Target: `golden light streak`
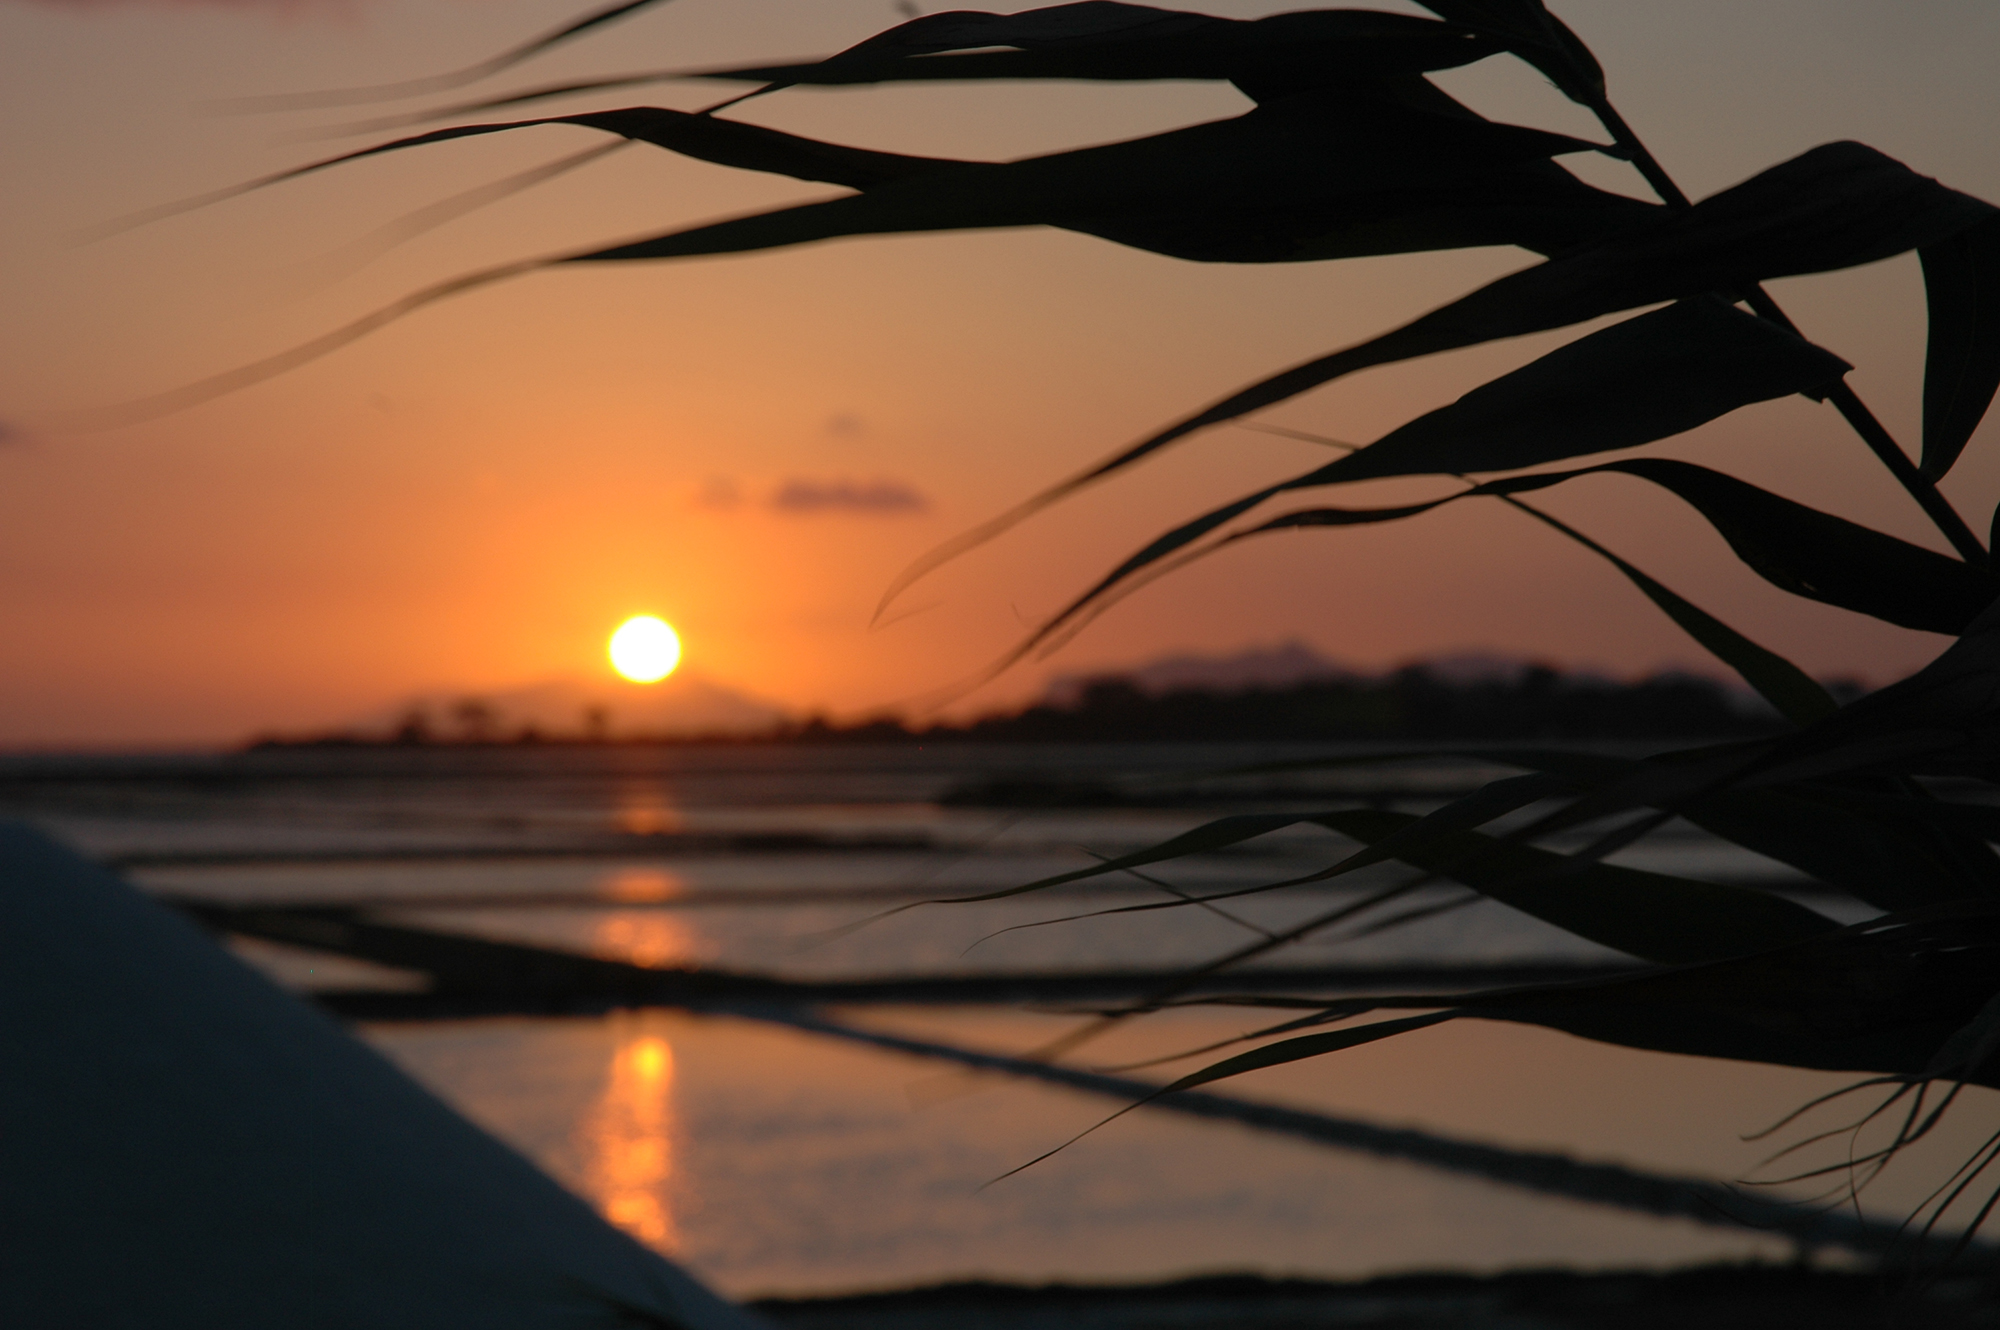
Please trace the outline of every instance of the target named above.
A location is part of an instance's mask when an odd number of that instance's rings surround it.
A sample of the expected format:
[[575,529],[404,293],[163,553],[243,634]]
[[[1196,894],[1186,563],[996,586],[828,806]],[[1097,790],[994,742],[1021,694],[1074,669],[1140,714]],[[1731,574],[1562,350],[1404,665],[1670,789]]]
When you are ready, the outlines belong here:
[[670,1187],[675,1174],[675,1120],[671,1099],[674,1069],[672,1045],[658,1032],[638,1032],[620,1042],[613,1057],[605,1091],[579,1129],[587,1189],[606,1220],[654,1250],[670,1254],[678,1245],[678,1232],[671,1205]]
[[652,911],[634,911],[611,914],[600,920],[593,931],[593,949],[602,956],[649,968],[669,968],[692,964],[697,958],[696,938],[685,922],[671,914]]

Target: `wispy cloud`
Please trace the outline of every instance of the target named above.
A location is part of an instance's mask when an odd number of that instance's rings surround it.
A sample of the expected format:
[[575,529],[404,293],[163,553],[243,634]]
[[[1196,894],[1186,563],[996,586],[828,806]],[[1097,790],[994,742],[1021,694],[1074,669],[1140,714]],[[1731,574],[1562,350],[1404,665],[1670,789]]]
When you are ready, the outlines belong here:
[[693,502],[696,507],[712,511],[730,511],[740,506],[743,498],[739,485],[733,477],[722,475],[710,475],[694,494]]
[[794,477],[784,481],[770,496],[769,506],[779,512],[792,515],[845,514],[869,516],[893,516],[920,513],[929,509],[929,501],[918,491],[903,482],[885,479],[861,482],[844,479],[826,481]]

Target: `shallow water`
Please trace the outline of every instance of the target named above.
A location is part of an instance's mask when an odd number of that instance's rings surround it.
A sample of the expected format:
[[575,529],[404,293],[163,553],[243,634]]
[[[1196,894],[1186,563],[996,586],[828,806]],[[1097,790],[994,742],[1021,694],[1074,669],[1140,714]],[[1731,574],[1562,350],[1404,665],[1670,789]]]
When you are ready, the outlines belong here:
[[[1223,807],[1292,806],[1389,785],[1410,809],[1497,771],[1464,761],[1210,784],[1213,807],[1074,809],[1024,814],[936,805],[953,786],[1003,773],[1047,770],[1111,780],[1299,756],[1288,750],[1064,749],[852,749],[272,755],[250,762],[94,769],[80,759],[49,784],[8,786],[20,811],[97,855],[262,851],[276,856],[461,847],[523,858],[151,864],[130,874],[149,889],[238,901],[367,901],[397,922],[586,951],[652,966],[695,966],[797,978],[1177,967],[1200,961],[1397,881],[1395,869],[1229,903],[1230,918],[1182,907],[1023,927],[1070,915],[1172,900],[1161,884],[1127,878],[1001,901],[925,907],[849,928],[899,901],[992,890],[1072,869],[1187,829]],[[555,1020],[511,1019],[372,1027],[363,1034],[434,1090],[591,1199],[609,1218],[735,1294],[836,1290],[962,1277],[1125,1279],[1222,1270],[1350,1276],[1410,1269],[1649,1265],[1787,1252],[1784,1241],[1737,1229],[1650,1218],[1231,1125],[1142,1110],[1014,1177],[993,1181],[1119,1106],[1080,1092],[952,1067],[755,1019],[658,1011]],[[1719,1179],[1744,1177],[1772,1147],[1738,1139],[1845,1078],[1616,1050],[1532,1029],[1469,1021],[1229,1082],[1228,1093],[1468,1139]],[[1487,902],[1368,936],[1325,935],[1270,957],[1276,964],[1609,960],[1615,955]],[[984,1007],[874,1008],[834,1013],[836,1019],[978,1050],[1025,1052],[1072,1026],[1076,1017]],[[1353,848],[1328,832],[1294,829],[1236,854],[1160,868],[1157,879],[1179,890],[1253,885],[1310,872]],[[826,843],[769,851],[533,857],[554,836],[744,831],[820,836]],[[1078,1065],[1112,1065],[1190,1048],[1251,1029],[1255,1013],[1201,1008],[1146,1019],[1075,1055]],[[1777,868],[1683,828],[1626,854],[1626,863],[1701,876],[1778,879]],[[1960,1110],[1928,1160],[1911,1159],[1868,1195],[1871,1210],[1899,1217],[1994,1108],[1984,1092]],[[415,977],[266,944],[240,950],[286,982],[309,987],[411,984]],[[902,848],[840,849],[839,840],[911,837]],[[1412,900],[1443,905],[1455,894],[1428,888]]]

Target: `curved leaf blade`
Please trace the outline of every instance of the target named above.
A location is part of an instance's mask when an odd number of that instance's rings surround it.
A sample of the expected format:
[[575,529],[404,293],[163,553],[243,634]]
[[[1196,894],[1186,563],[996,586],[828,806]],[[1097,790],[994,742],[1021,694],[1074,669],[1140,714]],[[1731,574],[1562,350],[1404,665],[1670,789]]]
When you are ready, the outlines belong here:
[[1667,213],[1646,226],[1503,278],[1370,342],[1292,368],[1241,391],[1118,455],[1084,477],[1094,480],[1200,428],[1259,409],[1362,369],[1572,324],[1625,309],[1786,276],[1858,266],[1948,238],[1999,214],[1991,205],[1940,185],[1861,143],[1843,142],[1817,148],[1685,209]]
[[[1650,761],[1603,783],[1583,800],[1597,817],[1640,805],[1678,812],[1720,792],[1759,789],[1861,775],[1969,775],[1990,779],[2000,748],[2000,602],[1977,618],[1960,638],[1917,673],[1837,709],[1797,733],[1708,755],[1685,754],[1676,762]],[[1930,810],[1941,820],[1956,821],[1984,837],[1995,825],[1968,817],[1978,810],[1940,802]]]
[[1656,220],[1496,281],[1384,335],[1269,376],[1122,450],[919,560],[892,584],[883,604],[937,566],[1066,496],[1203,429],[1269,406],[1363,369],[1568,325],[1624,309],[1716,291],[1730,292],[1770,278],[1857,266],[1948,239],[1999,214],[1990,204],[1947,188],[1863,144],[1844,142],[1821,146],[1685,209],[1663,212]]
[[[1993,968],[2000,959],[2000,937],[1989,908],[1878,920],[1758,954],[1609,978],[1452,994],[1381,994],[1343,1000],[1340,1012],[1446,1008],[1455,1017],[1531,1024],[1622,1047],[1821,1070],[1924,1077],[1968,1025],[1977,1024],[1993,998]],[[1995,1085],[2000,1069],[1988,1064],[1967,1078],[1974,1083]]]
[[[1592,474],[1625,474],[1649,481],[1673,493],[1701,513],[1750,569],[1779,589],[1909,628],[1955,635],[1964,633],[2000,593],[2000,577],[1939,553],[1783,497],[1713,469],[1674,459],[1634,458],[1576,469],[1491,480],[1438,503],[1483,496],[1504,497],[1543,489]],[[1279,519],[1290,525],[1324,524],[1304,512]]]
[[[1834,932],[1771,952],[1655,974],[1452,1000],[1460,1014],[1532,1023],[1608,1043],[1659,1051],[1819,1069],[1923,1076],[1941,1047],[1991,1000],[1999,943],[1990,906],[1952,916],[1880,921]],[[1969,1079],[1993,1085],[1996,1068],[1987,1065]]]
[[[1280,887],[1322,882],[1390,859],[1405,844],[1418,845],[1434,835],[1475,828],[1534,803],[1574,790],[1576,782],[1572,776],[1540,772],[1497,780],[1425,814],[1383,844],[1341,859],[1330,868],[1280,883],[1225,894],[1251,894]],[[1093,865],[987,893],[941,899],[924,903],[971,903],[1011,897],[1110,874],[1222,850],[1291,826],[1314,825],[1331,828],[1332,813],[1229,814],[1152,846],[1101,861]]]
[[1455,1019],[1461,1012],[1449,1011],[1382,1021],[1356,1027],[1281,1040],[1217,1062],[1166,1085],[1149,1098],[1156,1098],[1253,1071],[1334,1053]]
[[1414,16],[1359,10],[1310,10],[1245,20],[1095,1],[1006,14],[959,11],[925,16],[893,28],[823,60],[691,70],[686,77],[787,86],[982,79],[1175,80],[1233,80],[1257,101],[1309,87],[1369,85],[1390,78],[1459,67],[1502,50],[1500,41],[1455,24]]
[[[1782,590],[1921,631],[1961,634],[2000,594],[2000,577],[1944,555],[1784,498],[1714,470],[1678,460],[1641,458],[1490,481],[1430,502],[1380,509],[1319,508],[1293,512],[1231,536],[1225,542],[1283,530],[1373,524],[1415,516],[1464,498],[1517,496],[1593,474],[1620,473],[1647,480],[1677,495],[1697,510],[1754,572]],[[1823,689],[1781,657],[1758,646],[1581,533],[1533,509],[1525,510],[1613,563],[1667,614],[1795,721],[1804,724],[1833,710]],[[1246,497],[1169,532],[1124,562],[1039,630],[1029,643],[1042,640],[1135,574],[1280,493],[1337,482],[1350,461],[1368,455],[1368,449]],[[1589,430],[1580,426],[1550,450],[1597,446]],[[1435,456],[1450,448],[1452,441],[1434,435],[1421,441]],[[1478,455],[1468,450],[1446,454],[1449,461]]]
[[[1589,537],[1540,511],[1520,505],[1524,511],[1610,562],[1667,615],[1796,724],[1809,724],[1837,709],[1827,691],[1788,660],[1749,639]],[[1379,509],[1316,508],[1289,513],[1220,540],[1205,553],[1235,541],[1285,530],[1376,524],[1413,517],[1468,497],[1503,497],[1550,487],[1583,475],[1609,471],[1673,478],[1693,464],[1636,459],[1564,472],[1536,474],[1493,481],[1429,502]],[[1328,468],[1324,468],[1244,497],[1165,534],[1129,558],[1041,626],[1007,658],[1013,661],[1081,616],[1131,577],[1280,493],[1317,484]],[[1758,490],[1762,509],[1795,508],[1812,516],[1793,521],[1813,535],[1848,537],[1872,550],[1883,547],[1939,584],[1946,599],[1964,595],[1959,580],[1965,565]],[[1830,558],[1800,560],[1801,574],[1789,560],[1798,550],[1773,551],[1757,546],[1774,574],[1782,572],[1788,580],[1771,579],[1790,590],[1800,585],[1837,592],[1853,590],[1839,575],[1852,572],[1837,541]],[[1873,569],[1864,569],[1854,579],[1865,591],[1872,585]],[[1912,605],[1926,603],[1920,591],[1906,597]],[[1807,555],[1827,555],[1828,551],[1807,547]],[[1899,603],[1896,613],[1906,613],[1910,605]],[[1688,486],[1700,494],[1705,486]]]
[[1992,219],[1920,249],[1930,315],[1923,402],[1922,470],[1931,480],[1942,478],[1956,461],[2000,388],[2000,219]]
[[1895,911],[1937,905],[1974,896],[2000,894],[1992,852],[1979,836],[1929,817],[1918,799],[1860,798],[1846,792],[1800,786],[1724,792],[1681,807],[1680,815],[1711,834],[1792,867],[1880,909]]
[[1829,388],[1853,367],[1796,335],[1710,296],[1689,298],[1580,338],[1393,431],[1384,437],[1321,469],[1321,483],[1421,474],[1453,474],[1517,469],[1590,453],[1640,446],[1684,432],[1751,403]]
[[1837,704],[1823,687],[1788,659],[1747,637],[1593,540],[1538,511],[1528,510],[1533,516],[1606,559],[1664,613],[1708,651],[1729,666],[1782,715],[1796,725],[1810,725],[1837,710]]
[[1908,628],[1954,635],[1962,634],[2000,593],[2000,580],[1993,573],[1780,496],[1710,468],[1671,459],[1629,459],[1590,469],[1641,477],[1676,494],[1704,516],[1752,571],[1783,590]]
[[[853,235],[1046,225],[1101,234],[1143,248],[1206,261],[1282,261],[1326,257],[1329,233],[1392,222],[1397,216],[1481,201],[1490,183],[1499,187],[1497,208],[1523,201],[1543,208],[1576,206],[1607,219],[1628,220],[1647,205],[1602,205],[1613,196],[1541,189],[1527,200],[1512,167],[1593,146],[1561,135],[1405,108],[1361,118],[1300,98],[1235,117],[1134,140],[1003,163],[972,164],[879,182],[861,194],[658,235],[573,256],[570,262],[617,262],[769,248]],[[1242,201],[1286,199],[1282,209]]]
[[[1524,510],[1608,561],[1672,620],[1712,654],[1736,671],[1741,678],[1786,718],[1799,725],[1809,724],[1837,710],[1837,705],[1823,687],[1787,659],[1753,641],[1590,538],[1537,510]],[[1446,499],[1404,510],[1358,510],[1318,509],[1289,514],[1228,538],[1234,540],[1280,530],[1322,526],[1338,526],[1397,519],[1470,495],[1470,491]]]
[[1570,99],[1589,106],[1602,101],[1606,90],[1603,69],[1586,45],[1537,0],[1420,0],[1421,5],[1448,20],[1500,39],[1512,52],[1544,74]]
[[[1585,860],[1471,831],[1458,831],[1397,852],[1398,859],[1459,883],[1571,933],[1643,959],[1670,964],[1710,961],[1794,943],[1835,931],[1836,923],[1790,900],[1747,889],[1678,878]],[[1412,815],[1369,809],[1329,814],[1325,824],[1371,846],[1418,820]]]
[[555,46],[629,16],[665,0],[618,0],[472,65],[447,73],[376,86],[297,94],[283,94],[235,98],[213,104],[218,109],[241,112],[291,110],[337,106],[413,96],[465,86],[525,62]]

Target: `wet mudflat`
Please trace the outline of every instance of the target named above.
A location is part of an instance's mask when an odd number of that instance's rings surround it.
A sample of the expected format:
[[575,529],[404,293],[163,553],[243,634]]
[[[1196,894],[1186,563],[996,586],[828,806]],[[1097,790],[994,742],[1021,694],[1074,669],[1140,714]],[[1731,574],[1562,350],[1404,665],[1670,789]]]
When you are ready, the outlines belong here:
[[[823,1299],[958,1281],[1148,1283],[1203,1274],[1350,1282],[1409,1272],[1656,1271],[1714,1261],[1790,1261],[1794,1242],[1741,1226],[1643,1214],[1228,1122],[1141,1110],[1026,1171],[995,1181],[1118,1108],[1104,1096],[910,1051],[916,1045],[1020,1056],[1072,1026],[1105,974],[1172,972],[1380,883],[1380,874],[1340,886],[1242,898],[1226,917],[1185,907],[1076,920],[1072,917],[1173,899],[1159,883],[1122,877],[1032,897],[915,909],[853,927],[897,903],[985,892],[1078,867],[1181,831],[1214,812],[1372,797],[1409,810],[1493,773],[1465,760],[1390,769],[1343,768],[1320,784],[1209,786],[1210,799],[1053,810],[968,807],[944,796],[994,772],[1071,771],[1137,788],[1162,773],[1242,764],[1273,753],[1046,749],[993,754],[745,751],[519,755],[435,754],[370,767],[367,755],[135,772],[73,767],[59,780],[8,784],[16,808],[157,892],[239,906],[332,907],[397,927],[599,957],[658,971],[758,976],[793,983],[1059,976],[1069,985],[969,1002],[932,998],[814,1009],[818,1020],[903,1041],[872,1045],[744,1010],[672,1008],[364,1024],[365,1036],[428,1086],[595,1203],[607,1217],[733,1295],[821,1299],[775,1310],[797,1325],[893,1324],[1316,1325],[1599,1324],[1547,1305],[1494,1301],[1472,1283],[1432,1307],[1429,1293],[1246,1284],[1212,1315],[1180,1295],[1119,1312],[1082,1294],[979,1294],[981,1322],[926,1293],[942,1320],[895,1320],[920,1308]],[[1774,1144],[1740,1139],[1847,1078],[1620,1051],[1521,1027],[1468,1021],[1229,1083],[1230,1094],[1357,1123],[1721,1183],[1752,1176]],[[1271,956],[1272,967],[1603,965],[1620,959],[1497,906],[1482,904],[1368,936],[1329,936]],[[1265,1018],[1212,1006],[1149,1017],[1069,1059],[1081,1068],[1120,1068],[1236,1035]],[[1308,828],[1156,876],[1179,891],[1271,882],[1319,867],[1349,847]],[[425,974],[297,945],[238,940],[242,954],[298,988],[423,995]],[[1936,1143],[1866,1194],[1863,1211],[1892,1221],[1934,1184],[1991,1111],[1983,1092]],[[1681,829],[1627,856],[1639,866],[1785,886],[1777,869]],[[1591,1289],[1654,1288],[1645,1282],[1562,1285],[1587,1304]],[[1129,1072],[1163,1080],[1184,1064]]]

